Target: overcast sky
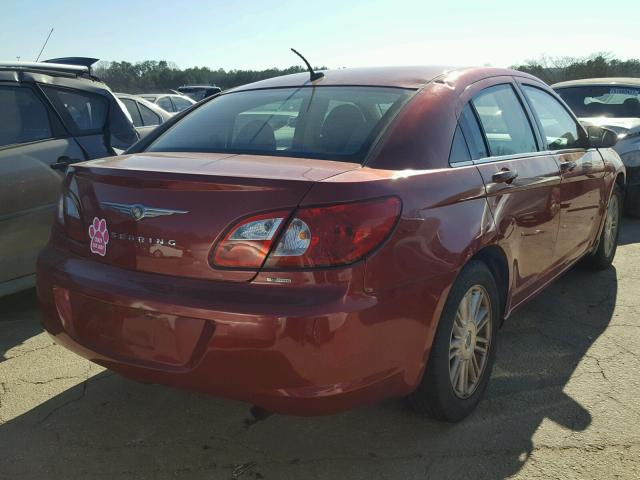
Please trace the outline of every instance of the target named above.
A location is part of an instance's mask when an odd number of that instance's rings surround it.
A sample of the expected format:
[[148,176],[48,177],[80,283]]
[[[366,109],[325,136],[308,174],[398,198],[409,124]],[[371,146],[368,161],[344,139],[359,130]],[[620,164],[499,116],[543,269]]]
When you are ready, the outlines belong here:
[[1,0],[0,60],[34,60],[51,27],[55,29],[42,57],[85,56],[134,62],[148,59],[173,61],[181,67],[202,66],[225,69],[283,67],[299,63],[288,48],[293,47],[304,53],[314,65],[325,65],[329,67],[416,64],[479,65],[507,66],[546,54],[554,56],[581,56],[600,51],[610,52],[623,59],[640,57],[640,0],[560,2],[556,0],[513,1],[421,0],[354,1],[346,0],[297,1],[291,0],[234,1],[154,0],[99,1]]

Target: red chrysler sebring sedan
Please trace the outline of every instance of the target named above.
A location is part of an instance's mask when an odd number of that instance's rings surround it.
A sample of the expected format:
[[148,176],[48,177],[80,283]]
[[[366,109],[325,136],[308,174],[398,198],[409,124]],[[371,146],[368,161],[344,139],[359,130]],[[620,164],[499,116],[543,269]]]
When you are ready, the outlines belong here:
[[485,392],[494,359],[497,330],[505,318],[579,260],[599,269],[609,266],[615,253],[626,171],[611,148],[616,134],[596,126],[585,131],[557,95],[537,78],[510,69],[413,67],[339,70],[318,75],[298,74],[263,81],[225,92],[175,117],[121,156],[77,164],[67,174],[51,241],[38,260],[38,292],[45,328],[59,344],[128,378],[180,387],[249,402],[269,411],[306,415],[334,412],[391,397],[407,396],[414,409],[443,420],[456,421],[470,413]]

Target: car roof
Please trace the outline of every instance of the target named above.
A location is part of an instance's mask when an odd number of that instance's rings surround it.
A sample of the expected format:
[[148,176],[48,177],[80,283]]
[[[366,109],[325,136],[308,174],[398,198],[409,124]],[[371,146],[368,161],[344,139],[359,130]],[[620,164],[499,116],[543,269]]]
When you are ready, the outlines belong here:
[[[527,74],[508,69],[491,67],[461,67],[436,65],[438,66],[405,66],[383,67],[349,68],[333,70],[323,70],[323,77],[313,82],[314,86],[341,85],[378,86],[417,89],[443,75],[454,71],[469,73],[471,77],[475,76],[479,79],[493,76],[508,75],[517,75],[535,78]],[[223,93],[228,93],[246,90],[287,87],[296,87],[312,85],[309,73],[305,72],[276,77],[237,87]]]
[[559,82],[552,85],[552,88],[576,87],[579,86],[592,86],[615,85],[640,86],[640,78],[628,77],[603,77],[601,78],[593,78],[581,79]]

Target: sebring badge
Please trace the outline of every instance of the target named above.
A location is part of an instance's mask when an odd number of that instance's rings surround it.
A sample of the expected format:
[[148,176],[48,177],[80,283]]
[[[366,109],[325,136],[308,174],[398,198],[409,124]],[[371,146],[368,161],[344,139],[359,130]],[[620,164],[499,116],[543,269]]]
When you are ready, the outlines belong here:
[[139,221],[145,218],[152,218],[161,216],[165,216],[177,214],[185,214],[189,211],[179,210],[165,209],[149,207],[139,204],[127,204],[111,202],[101,202],[101,206],[104,208],[113,210],[122,213],[130,215],[134,220]]

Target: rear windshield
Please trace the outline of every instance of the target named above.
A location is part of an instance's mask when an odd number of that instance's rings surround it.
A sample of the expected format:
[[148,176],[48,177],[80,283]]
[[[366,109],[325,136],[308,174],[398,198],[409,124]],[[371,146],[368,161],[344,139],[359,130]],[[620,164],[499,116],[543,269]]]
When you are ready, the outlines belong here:
[[578,117],[608,117],[619,118],[640,117],[640,88],[617,85],[609,86],[592,86],[559,88],[556,91],[570,107]]
[[284,88],[248,91],[227,94],[210,101],[186,116],[158,138],[147,150],[154,152],[205,152],[242,153],[275,156],[293,156],[362,162],[371,144],[414,91],[405,89],[382,87],[327,87]]

